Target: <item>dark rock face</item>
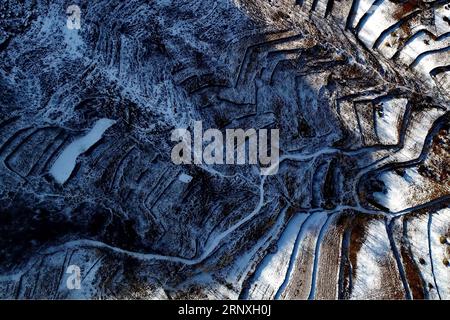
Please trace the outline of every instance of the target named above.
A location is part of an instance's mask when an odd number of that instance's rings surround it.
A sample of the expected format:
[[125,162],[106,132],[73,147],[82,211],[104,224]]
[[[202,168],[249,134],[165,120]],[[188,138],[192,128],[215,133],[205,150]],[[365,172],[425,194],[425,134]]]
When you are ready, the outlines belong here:
[[[76,1],[34,1],[3,1],[0,7],[0,296],[4,298],[202,298],[291,299],[450,298],[450,274],[448,270],[450,226],[449,132],[450,60],[447,23],[450,7],[445,1],[262,1]],[[191,128],[195,120],[202,120],[204,128],[280,129],[280,161],[278,174],[263,177],[253,165],[175,165],[171,160],[171,131],[176,128]],[[73,264],[81,269],[81,289],[68,289],[66,269]],[[75,3],[80,10],[80,29],[68,29],[66,9]]]

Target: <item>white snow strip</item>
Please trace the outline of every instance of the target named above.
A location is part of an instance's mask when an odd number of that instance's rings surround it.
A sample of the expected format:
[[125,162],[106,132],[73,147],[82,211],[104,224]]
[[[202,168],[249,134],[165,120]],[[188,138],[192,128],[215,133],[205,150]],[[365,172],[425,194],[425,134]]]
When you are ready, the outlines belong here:
[[103,118],[96,121],[94,127],[90,130],[88,134],[75,140],[65,148],[63,152],[59,156],[50,169],[50,173],[58,183],[63,184],[69,177],[75,167],[78,156],[86,151],[100,139],[105,131],[117,121]]
[[404,47],[399,56],[399,58],[404,64],[409,65],[421,54],[427,51],[434,50],[447,47],[449,43],[447,39],[440,41],[435,41],[429,34],[423,33],[414,38],[409,44]]
[[274,299],[292,299],[292,292],[285,292],[294,275],[299,274],[299,269],[311,275],[311,282],[305,279],[304,285],[310,288],[314,283],[313,278],[314,264],[316,253],[317,241],[319,241],[320,231],[327,220],[328,214],[324,212],[312,213],[304,224],[296,240],[296,244],[290,258],[290,260],[287,271],[285,274],[285,278]]
[[358,35],[361,41],[362,41],[370,48],[372,47],[377,39],[381,34],[384,30],[388,28],[398,21],[390,14],[395,10],[397,5],[387,1],[382,3],[381,3],[379,7],[375,7],[373,12],[367,19]]
[[403,149],[395,155],[395,156],[391,161],[401,162],[415,159],[419,156],[422,151],[422,148],[429,130],[429,129],[433,124],[444,112],[444,111],[437,109],[433,109],[429,110],[425,110],[414,114],[413,119],[410,124],[407,131],[404,143]]
[[309,215],[303,214],[298,214],[291,219],[279,240],[277,244],[277,250],[276,252],[265,257],[254,276],[255,278],[249,291],[249,299],[272,299],[284,280],[296,239],[302,224]]
[[366,12],[368,12],[372,6],[374,0],[363,0],[359,1],[356,11],[355,17],[354,18],[352,28],[356,27],[359,22]]

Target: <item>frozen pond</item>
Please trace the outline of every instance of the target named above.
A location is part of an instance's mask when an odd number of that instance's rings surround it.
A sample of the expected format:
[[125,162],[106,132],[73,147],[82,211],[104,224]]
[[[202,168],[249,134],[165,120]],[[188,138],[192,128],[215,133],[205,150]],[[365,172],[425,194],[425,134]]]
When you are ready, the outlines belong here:
[[50,169],[50,173],[58,183],[63,184],[70,176],[75,167],[78,156],[86,151],[99,140],[107,129],[115,123],[115,121],[110,119],[104,118],[97,120],[93,128],[85,135],[75,140],[67,146],[59,156]]

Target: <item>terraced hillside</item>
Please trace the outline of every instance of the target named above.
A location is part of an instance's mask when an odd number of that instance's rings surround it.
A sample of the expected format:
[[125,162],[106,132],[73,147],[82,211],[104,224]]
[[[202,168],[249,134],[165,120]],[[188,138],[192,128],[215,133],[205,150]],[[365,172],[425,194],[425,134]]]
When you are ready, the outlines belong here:
[[[450,67],[450,1],[400,0],[224,0],[80,1],[6,0],[0,3],[0,298],[24,299],[104,298],[189,299],[450,299]],[[191,128],[197,119],[207,128],[280,129],[279,172],[275,175],[262,176],[255,165],[175,165],[170,159],[172,129]],[[80,7],[80,29],[68,29],[66,8],[74,3]],[[81,289],[70,290],[66,269],[73,264],[81,268]]]

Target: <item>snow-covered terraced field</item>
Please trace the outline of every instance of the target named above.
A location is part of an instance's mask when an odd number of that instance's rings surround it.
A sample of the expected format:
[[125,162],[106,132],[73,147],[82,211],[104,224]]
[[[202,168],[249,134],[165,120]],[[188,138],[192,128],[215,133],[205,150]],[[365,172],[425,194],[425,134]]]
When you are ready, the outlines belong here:
[[[219,299],[450,299],[450,59],[450,4],[448,0],[271,0],[79,1],[81,29],[68,29],[66,1],[10,1],[0,2],[0,297],[15,299]],[[232,128],[280,129],[280,159],[268,169],[278,168],[277,174],[261,176],[257,165],[175,165],[171,160],[171,131],[177,128],[192,128],[196,121],[222,132]],[[67,286],[69,265],[81,268],[80,289],[73,290]]]

